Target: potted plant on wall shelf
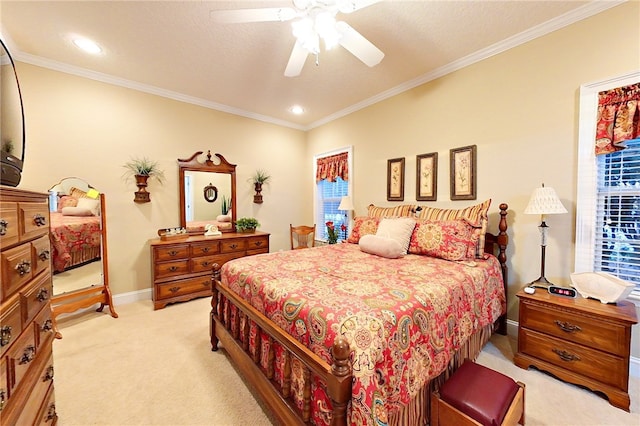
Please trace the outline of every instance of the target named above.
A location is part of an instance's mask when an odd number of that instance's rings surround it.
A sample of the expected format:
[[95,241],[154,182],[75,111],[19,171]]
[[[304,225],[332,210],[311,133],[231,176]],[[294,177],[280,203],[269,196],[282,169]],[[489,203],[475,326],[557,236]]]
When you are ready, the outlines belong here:
[[263,202],[262,195],[261,196],[262,186],[270,180],[271,176],[264,170],[258,169],[251,178],[250,181],[254,184],[254,188],[256,192],[254,196],[254,202],[259,204]]
[[148,178],[155,178],[159,183],[163,183],[164,179],[164,172],[159,167],[158,163],[147,158],[143,157],[144,158],[136,158],[132,159],[123,166],[126,169],[125,176],[134,176],[138,189],[135,193],[134,203],[145,203],[150,201],[150,195],[146,188],[148,185]]
[[244,217],[239,219],[235,223],[237,232],[246,233],[250,233],[255,232],[256,228],[260,226],[260,225],[257,219],[250,217]]

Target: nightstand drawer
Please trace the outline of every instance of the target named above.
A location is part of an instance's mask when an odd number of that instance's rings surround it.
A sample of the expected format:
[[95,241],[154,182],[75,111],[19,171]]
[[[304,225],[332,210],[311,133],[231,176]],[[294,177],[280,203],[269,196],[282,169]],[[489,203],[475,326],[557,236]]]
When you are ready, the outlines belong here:
[[519,335],[519,352],[526,354],[579,374],[616,387],[627,389],[627,377],[626,362],[624,358],[578,345],[521,327]]
[[571,342],[578,343],[589,347],[619,355],[624,355],[625,344],[628,340],[627,329],[624,325],[611,323],[605,320],[575,313],[559,308],[525,302],[521,304],[521,326],[530,329],[549,334]]

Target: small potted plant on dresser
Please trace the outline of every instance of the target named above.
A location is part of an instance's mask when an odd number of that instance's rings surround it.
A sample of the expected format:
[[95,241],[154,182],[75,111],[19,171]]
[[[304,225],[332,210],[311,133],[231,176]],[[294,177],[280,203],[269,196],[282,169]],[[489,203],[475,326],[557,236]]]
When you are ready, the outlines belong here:
[[261,194],[262,188],[264,184],[268,183],[271,177],[265,170],[258,169],[251,178],[250,181],[254,184],[254,188],[256,192],[254,196],[254,202],[259,204],[263,202],[262,196]]
[[249,217],[244,217],[237,220],[235,224],[236,224],[236,231],[242,233],[251,233],[255,232],[256,228],[260,226],[260,225],[257,219]]
[[143,203],[150,202],[150,195],[146,188],[148,185],[148,178],[155,178],[159,183],[163,183],[164,179],[164,172],[159,167],[158,163],[147,158],[145,157],[132,159],[123,166],[126,169],[125,176],[129,177],[134,176],[138,189],[135,193],[134,203]]

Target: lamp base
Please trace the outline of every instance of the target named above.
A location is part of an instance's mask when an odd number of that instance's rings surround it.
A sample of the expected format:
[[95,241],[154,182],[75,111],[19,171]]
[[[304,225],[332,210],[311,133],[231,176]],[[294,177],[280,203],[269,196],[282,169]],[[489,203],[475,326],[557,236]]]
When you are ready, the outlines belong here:
[[529,284],[530,287],[540,288],[547,289],[551,286],[555,285],[549,281],[543,276],[542,276],[537,279]]

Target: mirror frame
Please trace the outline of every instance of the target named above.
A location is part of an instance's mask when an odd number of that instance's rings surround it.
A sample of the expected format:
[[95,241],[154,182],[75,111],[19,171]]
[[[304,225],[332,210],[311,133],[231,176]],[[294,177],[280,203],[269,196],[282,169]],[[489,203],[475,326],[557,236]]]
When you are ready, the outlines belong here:
[[218,165],[212,161],[212,154],[208,149],[205,162],[199,162],[197,157],[204,153],[200,150],[187,159],[178,159],[179,171],[180,211],[180,226],[186,229],[190,233],[195,233],[200,234],[200,230],[189,231],[186,222],[185,189],[184,180],[186,171],[196,171],[225,174],[229,174],[231,178],[231,196],[232,226],[230,230],[220,230],[223,232],[235,232],[236,212],[236,165],[230,163],[219,153],[214,154],[219,160]]

